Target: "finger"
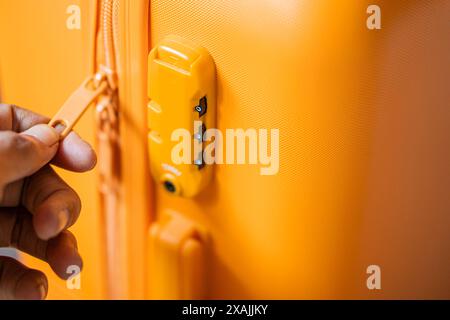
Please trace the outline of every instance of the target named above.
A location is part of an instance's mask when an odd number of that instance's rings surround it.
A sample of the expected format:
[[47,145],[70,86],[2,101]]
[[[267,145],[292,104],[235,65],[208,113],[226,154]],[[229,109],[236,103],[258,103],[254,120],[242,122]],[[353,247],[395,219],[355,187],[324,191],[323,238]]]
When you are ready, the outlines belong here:
[[81,271],[83,267],[82,257],[79,255],[76,238],[71,232],[66,230],[56,237],[48,241],[47,250],[46,254],[47,254],[46,260],[49,264],[54,272],[62,279],[67,280],[73,273],[68,271],[68,267],[75,267]]
[[41,239],[46,240],[54,237],[62,231],[75,223],[79,216],[81,209],[81,203],[80,199],[74,190],[67,185],[54,171],[49,165],[40,170],[34,175],[28,179],[23,188],[22,203],[33,215],[33,223],[37,234]]
[[0,299],[3,300],[7,299],[10,300],[43,300],[47,296],[48,288],[48,284],[46,276],[42,272],[28,268],[19,262],[9,257],[0,257]]
[[0,104],[0,130],[6,130],[10,131],[21,132],[25,131],[34,126],[38,124],[44,124],[48,123],[49,119],[41,115],[32,112],[14,105],[4,104]]
[[13,182],[26,177],[34,173],[46,164],[53,158],[57,151],[59,138],[55,130],[45,125],[37,125],[20,134],[10,131],[0,131],[0,182],[4,186],[9,183]]
[[91,146],[86,142],[79,137],[75,132],[71,132],[65,139],[61,141],[59,148],[55,157],[52,162],[56,166],[64,168],[64,169],[76,172],[83,172],[88,171],[94,168],[97,162],[97,158],[95,153]]
[[25,180],[22,179],[14,182],[7,185],[3,189],[3,198],[0,194],[0,207],[15,207],[21,204],[20,203],[22,193],[23,185]]
[[78,252],[77,243],[75,237],[69,231],[65,231],[56,237],[48,241],[40,240],[33,227],[32,216],[24,208],[2,209],[0,216],[0,246],[5,247],[14,247],[48,263],[54,272],[63,279],[67,279],[71,274],[66,272],[69,266],[77,266],[81,271],[82,267],[82,260]]
[[[52,163],[60,167],[71,171],[80,172],[84,172],[92,169],[96,164],[97,159],[95,153],[89,144],[79,137],[79,135],[72,131],[60,144],[58,151]],[[49,122],[49,118],[37,114],[25,109],[15,106],[14,105],[4,105],[0,105],[0,130],[11,130],[17,132],[22,132],[27,130],[37,124],[46,124]]]
[[12,109],[9,105],[1,104],[0,105],[0,130],[3,131],[10,131],[12,130],[13,114]]

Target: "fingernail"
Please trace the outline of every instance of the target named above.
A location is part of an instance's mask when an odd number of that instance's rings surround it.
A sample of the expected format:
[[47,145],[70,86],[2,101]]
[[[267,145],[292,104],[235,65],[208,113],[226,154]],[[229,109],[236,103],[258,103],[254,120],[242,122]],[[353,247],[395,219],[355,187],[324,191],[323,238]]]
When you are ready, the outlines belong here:
[[15,287],[14,295],[14,299],[19,300],[42,300],[46,298],[47,294],[48,283],[42,274],[36,278],[37,271],[29,270],[20,278]]
[[22,133],[22,134],[31,136],[37,139],[46,145],[50,147],[56,144],[59,140],[59,136],[55,129],[47,125],[43,124],[39,124],[39,125],[34,126],[31,128]]
[[59,211],[57,215],[57,220],[56,231],[55,229],[57,235],[58,234],[65,229],[68,223],[69,219],[69,211],[66,209],[62,209],[64,210]]
[[40,296],[40,300],[44,300],[45,299],[47,294],[45,285],[44,284],[40,284],[38,287],[38,291]]

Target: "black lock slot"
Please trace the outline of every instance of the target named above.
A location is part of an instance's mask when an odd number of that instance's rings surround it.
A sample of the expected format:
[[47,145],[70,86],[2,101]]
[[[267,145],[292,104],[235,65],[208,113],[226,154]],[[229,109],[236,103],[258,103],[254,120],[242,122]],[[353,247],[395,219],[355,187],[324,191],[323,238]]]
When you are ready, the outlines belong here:
[[195,112],[196,112],[199,114],[199,118],[203,116],[207,113],[207,100],[206,95],[199,100],[199,104],[194,108]]

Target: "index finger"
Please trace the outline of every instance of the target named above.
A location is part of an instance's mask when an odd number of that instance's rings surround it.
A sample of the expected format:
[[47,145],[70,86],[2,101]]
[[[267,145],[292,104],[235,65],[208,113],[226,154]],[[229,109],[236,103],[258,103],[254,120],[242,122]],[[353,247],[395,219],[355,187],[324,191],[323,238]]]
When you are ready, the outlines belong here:
[[[59,148],[57,153],[52,161],[52,164],[71,171],[80,172],[91,170],[95,165],[97,160],[96,155],[89,143],[81,139],[79,135],[72,131],[65,139],[60,142]],[[19,107],[14,105],[0,104],[0,130],[8,130],[18,132],[23,132],[38,124],[45,124],[49,122],[49,118]]]

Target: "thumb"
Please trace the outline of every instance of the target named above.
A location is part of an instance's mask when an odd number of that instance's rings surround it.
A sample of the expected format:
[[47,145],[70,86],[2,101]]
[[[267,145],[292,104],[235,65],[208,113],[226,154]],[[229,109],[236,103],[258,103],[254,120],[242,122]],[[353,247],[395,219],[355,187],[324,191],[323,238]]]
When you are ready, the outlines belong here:
[[4,186],[10,183],[32,175],[49,162],[55,155],[58,149],[59,136],[55,129],[43,124],[35,126],[20,134],[10,131],[6,131],[0,132],[0,185]]

